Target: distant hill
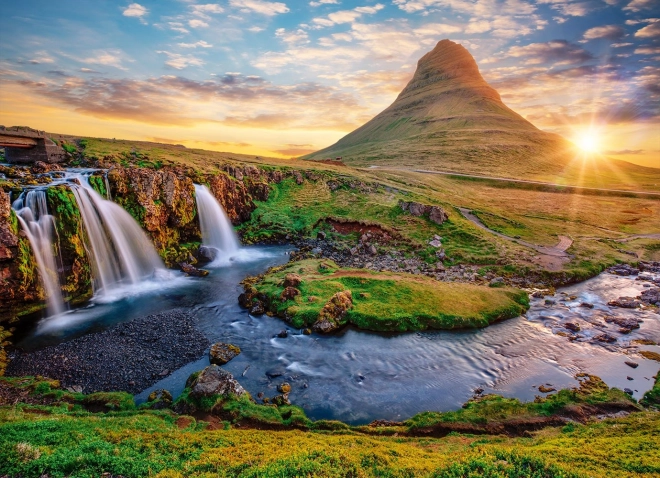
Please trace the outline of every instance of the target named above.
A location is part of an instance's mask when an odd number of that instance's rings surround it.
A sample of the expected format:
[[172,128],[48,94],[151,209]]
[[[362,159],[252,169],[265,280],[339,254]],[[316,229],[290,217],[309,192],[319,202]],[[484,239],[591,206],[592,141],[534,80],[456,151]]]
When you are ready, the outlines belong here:
[[[467,173],[552,180],[558,177],[577,180],[583,172],[585,154],[576,149],[575,145],[558,135],[542,131],[505,105],[496,90],[489,86],[480,73],[476,62],[467,49],[449,40],[441,40],[435,48],[420,59],[413,78],[390,106],[367,123],[344,137],[332,146],[306,156],[303,159],[322,159],[342,157],[344,163],[354,166],[374,166],[446,170]],[[653,174],[660,180],[660,170],[638,166],[593,155],[588,162],[596,164],[599,172],[608,176]]]

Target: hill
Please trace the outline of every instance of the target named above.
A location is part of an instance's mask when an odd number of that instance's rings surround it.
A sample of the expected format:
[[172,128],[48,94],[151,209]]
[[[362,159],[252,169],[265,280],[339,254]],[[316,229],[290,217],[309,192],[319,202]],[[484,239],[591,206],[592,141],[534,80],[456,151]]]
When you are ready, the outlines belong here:
[[[622,161],[616,161],[597,155],[586,155],[561,136],[542,131],[505,105],[497,91],[484,80],[472,55],[462,46],[449,40],[441,40],[435,48],[420,59],[413,78],[390,106],[367,123],[344,137],[332,146],[308,155],[303,159],[320,159],[342,157],[345,163],[354,166],[374,166],[413,169],[418,168],[551,181],[562,178],[571,183],[584,182],[584,165],[592,173],[608,178],[607,182],[612,183],[611,178],[619,178],[618,183],[624,185],[628,182],[640,183],[635,178],[651,175],[655,184],[660,176],[660,170],[633,165]],[[590,185],[601,186],[597,178],[586,178]]]

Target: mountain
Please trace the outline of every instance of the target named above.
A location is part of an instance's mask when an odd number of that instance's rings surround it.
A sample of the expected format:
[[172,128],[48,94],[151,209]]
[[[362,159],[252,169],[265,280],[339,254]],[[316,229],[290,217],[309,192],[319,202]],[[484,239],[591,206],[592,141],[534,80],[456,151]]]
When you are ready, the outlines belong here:
[[[497,91],[488,84],[481,75],[476,62],[466,48],[449,40],[443,40],[419,60],[414,76],[392,104],[367,123],[344,137],[332,146],[308,155],[303,159],[322,159],[342,157],[344,163],[354,166],[379,166],[454,171],[458,172],[544,179],[567,175],[572,177],[577,169],[575,158],[584,154],[578,152],[573,144],[560,136],[542,131],[504,104]],[[646,169],[623,162],[599,158],[599,167],[618,175],[621,168]]]

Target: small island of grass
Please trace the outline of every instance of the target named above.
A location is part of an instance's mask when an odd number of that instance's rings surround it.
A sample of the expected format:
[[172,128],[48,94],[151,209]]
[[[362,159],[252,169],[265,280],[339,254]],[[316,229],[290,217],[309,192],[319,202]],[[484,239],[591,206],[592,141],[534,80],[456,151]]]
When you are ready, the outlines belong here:
[[363,330],[397,332],[432,329],[482,328],[500,320],[517,317],[526,311],[529,305],[527,293],[511,288],[493,288],[463,283],[440,282],[423,276],[400,273],[375,272],[370,270],[341,268],[331,260],[307,259],[292,262],[284,266],[270,269],[265,275],[245,282],[245,292],[238,300],[255,314],[265,313],[283,318],[298,328],[310,327],[317,332],[328,333],[350,323]]

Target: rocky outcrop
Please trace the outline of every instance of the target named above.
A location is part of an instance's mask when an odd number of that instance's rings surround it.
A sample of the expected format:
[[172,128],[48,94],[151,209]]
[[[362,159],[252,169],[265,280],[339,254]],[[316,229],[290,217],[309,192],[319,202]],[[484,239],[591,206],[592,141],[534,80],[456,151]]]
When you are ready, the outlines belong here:
[[194,398],[201,398],[216,395],[234,396],[239,397],[248,394],[245,390],[234,378],[232,374],[216,365],[211,365],[200,372],[198,376],[191,381],[190,388],[190,395]]
[[346,312],[353,306],[351,290],[346,290],[335,293],[321,311],[317,320],[312,327],[313,330],[320,333],[329,333],[338,329],[346,323],[344,319]]
[[444,210],[444,209],[438,206],[432,206],[414,202],[399,201],[399,207],[403,210],[414,216],[428,216],[429,220],[439,225],[443,223],[448,219],[448,215]]
[[0,322],[14,318],[19,311],[28,312],[34,307],[28,307],[44,299],[44,293],[38,277],[35,261],[27,238],[19,232],[18,220],[11,208],[10,195],[0,188]]

